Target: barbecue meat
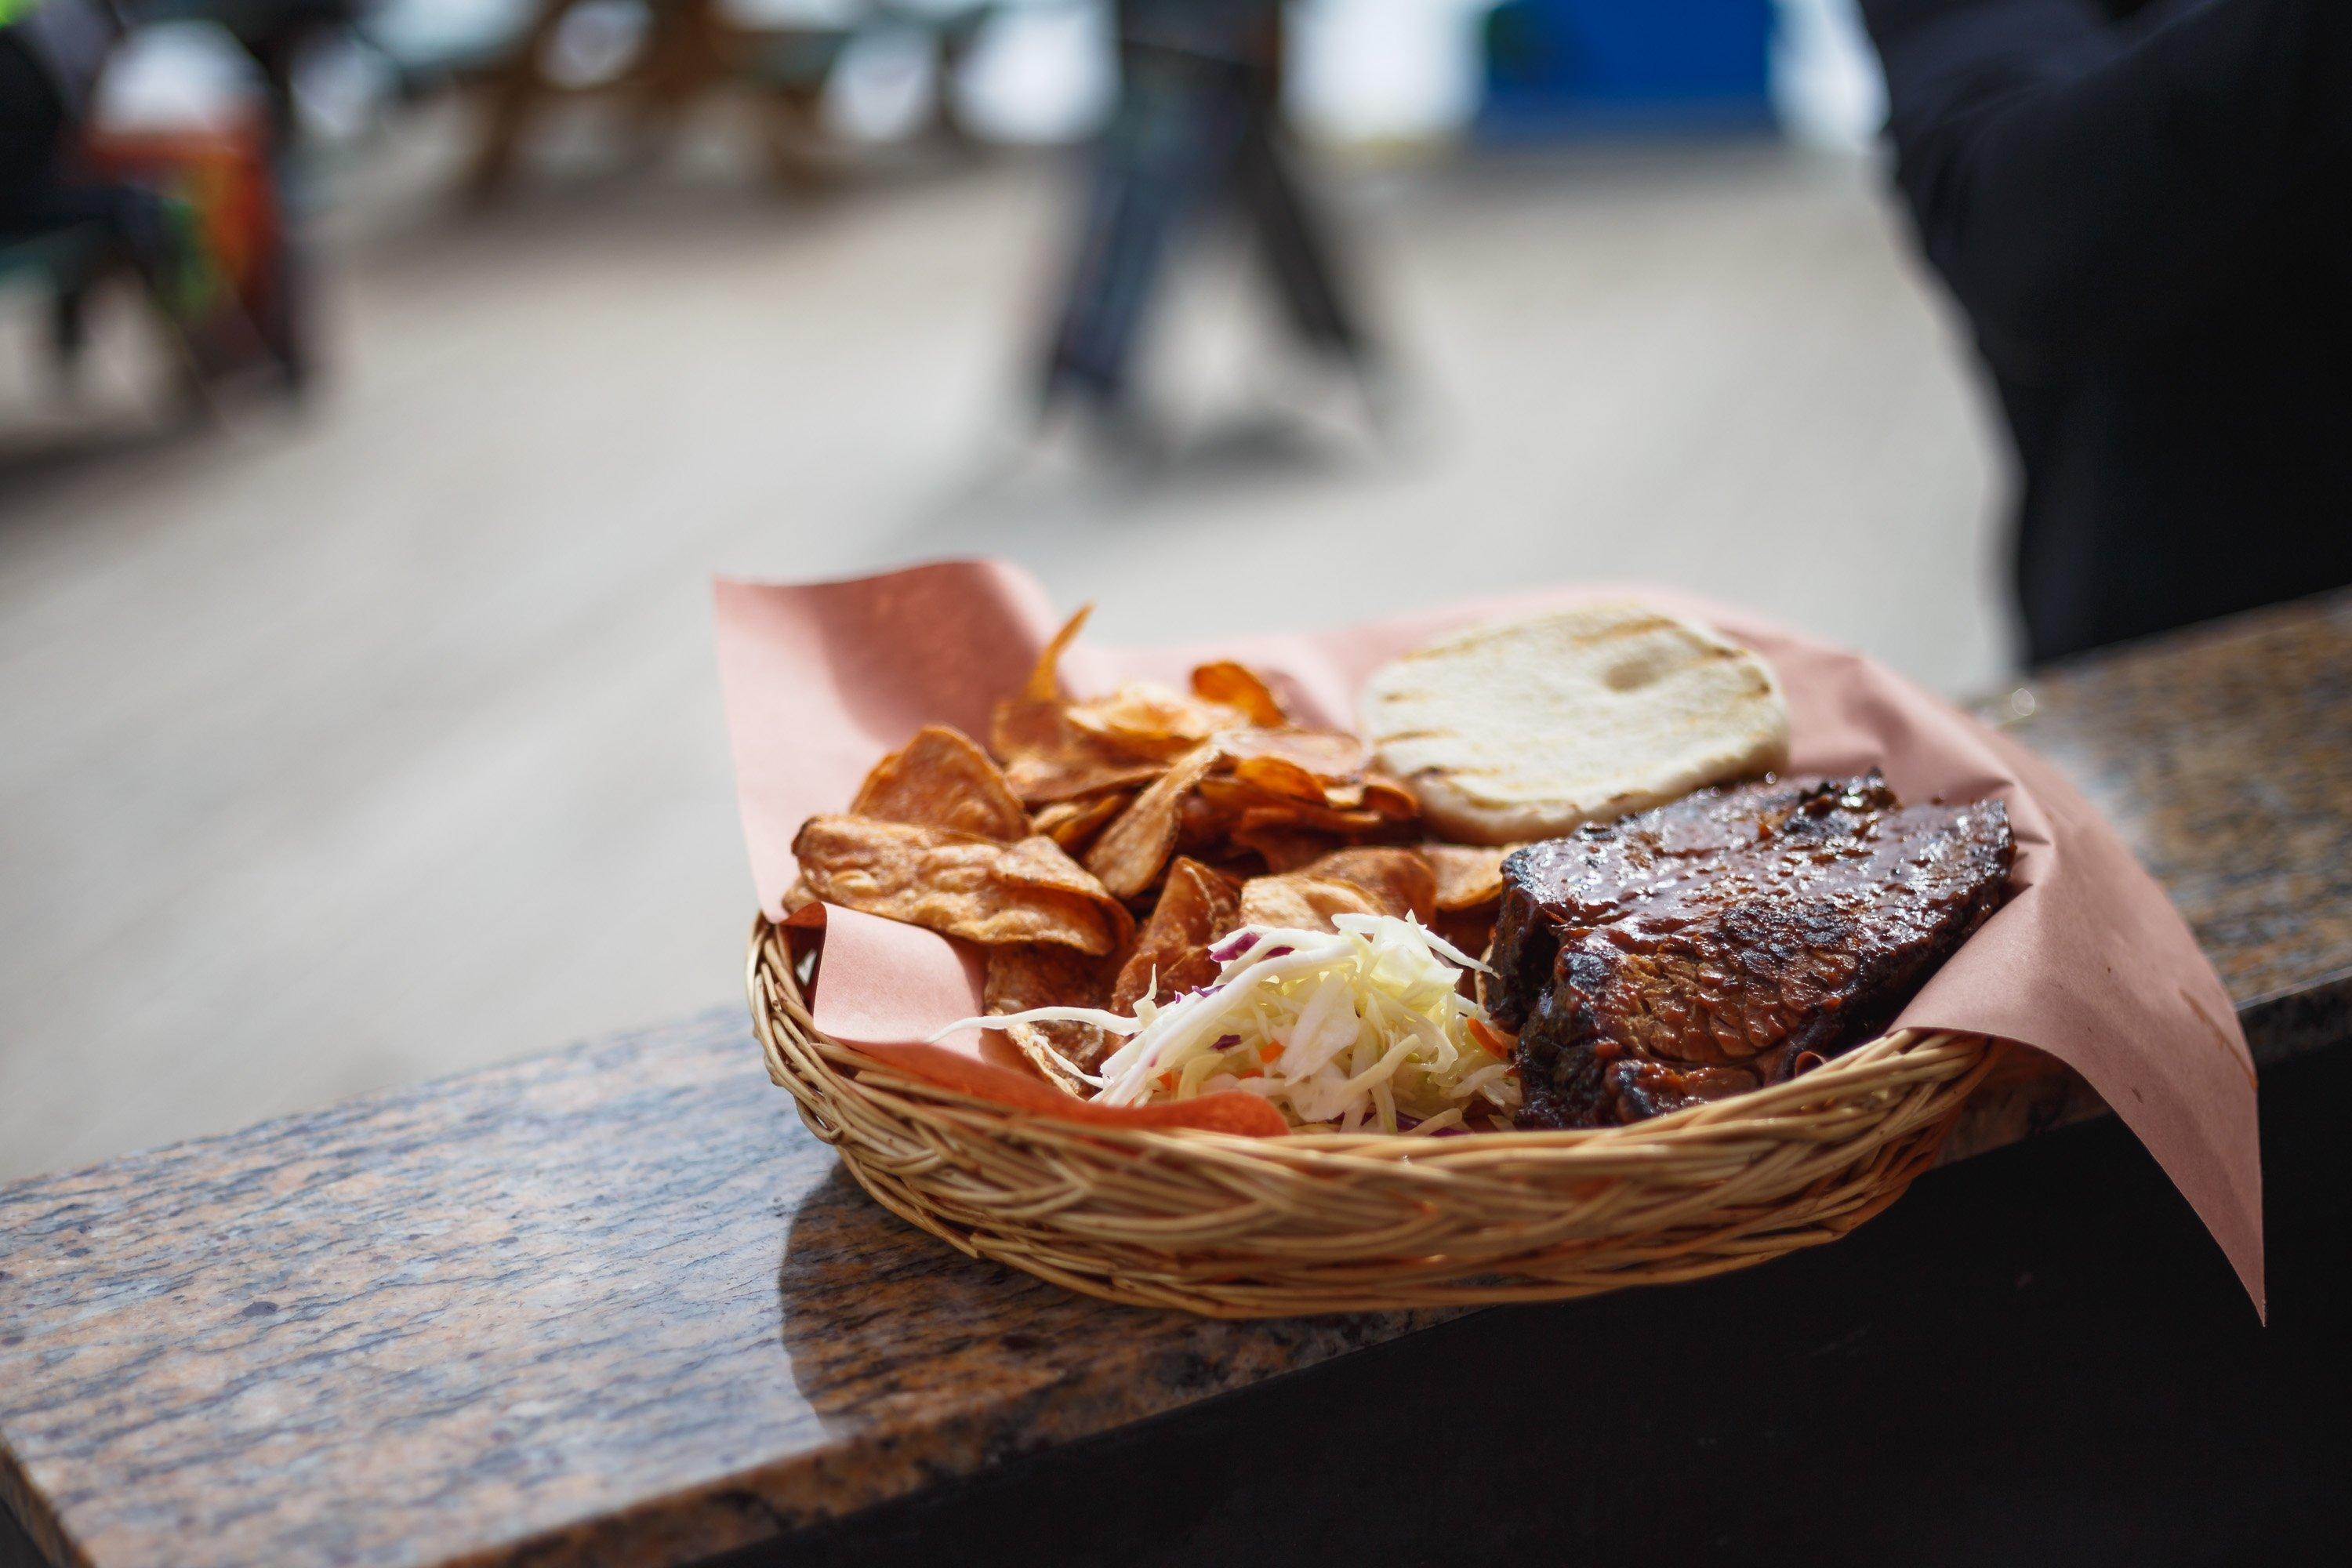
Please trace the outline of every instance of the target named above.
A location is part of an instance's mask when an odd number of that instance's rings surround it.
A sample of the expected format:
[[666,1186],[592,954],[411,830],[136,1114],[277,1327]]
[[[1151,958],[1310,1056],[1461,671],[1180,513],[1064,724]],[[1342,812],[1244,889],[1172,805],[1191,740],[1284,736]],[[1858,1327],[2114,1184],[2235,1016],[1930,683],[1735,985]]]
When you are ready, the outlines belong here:
[[1701,792],[1661,808],[1521,848],[1508,857],[1486,1001],[1496,1021],[1519,1033],[1516,1055],[1525,1094],[1521,1126],[1578,1127],[1632,1121],[1782,1079],[1882,1032],[1940,963],[1999,906],[2013,850],[2002,803],[1904,807],[1876,772],[1847,781],[1761,782]]

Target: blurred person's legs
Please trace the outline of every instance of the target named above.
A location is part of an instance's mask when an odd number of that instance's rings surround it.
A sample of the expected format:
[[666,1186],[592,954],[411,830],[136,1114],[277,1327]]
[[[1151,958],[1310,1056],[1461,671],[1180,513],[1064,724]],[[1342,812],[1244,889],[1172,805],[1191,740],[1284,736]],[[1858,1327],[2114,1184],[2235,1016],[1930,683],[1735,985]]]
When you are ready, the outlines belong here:
[[1124,409],[1134,350],[1173,241],[1230,179],[1245,113],[1245,66],[1142,45],[1123,49],[1118,104],[1091,158],[1088,195],[1045,373],[1043,399],[1048,406],[1073,396],[1107,412]]
[[1335,247],[1302,187],[1281,118],[1280,5],[1250,0],[1128,0],[1119,5],[1120,84],[1117,107],[1092,155],[1088,196],[1044,376],[1042,401],[1047,410],[1074,398],[1118,423],[1128,419],[1134,354],[1171,247],[1211,209],[1229,200],[1252,229],[1292,328],[1313,348],[1358,362],[1365,336],[1342,283]]
[[1337,248],[1295,165],[1296,153],[1283,125],[1278,79],[1255,82],[1239,152],[1238,195],[1242,207],[1256,232],[1260,252],[1296,332],[1311,347],[1358,364],[1369,347],[1342,271]]

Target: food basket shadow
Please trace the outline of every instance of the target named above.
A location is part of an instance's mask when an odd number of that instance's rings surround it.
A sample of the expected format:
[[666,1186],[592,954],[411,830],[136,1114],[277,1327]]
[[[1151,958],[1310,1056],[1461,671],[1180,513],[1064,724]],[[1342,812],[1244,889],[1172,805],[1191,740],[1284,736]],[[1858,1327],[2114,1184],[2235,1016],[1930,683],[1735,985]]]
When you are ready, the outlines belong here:
[[1202,1131],[1104,1127],[1037,1116],[938,1086],[816,1033],[784,933],[763,919],[753,926],[747,973],[751,1013],[772,1079],[793,1094],[811,1131],[837,1149],[856,1180],[884,1207],[956,1247],[1107,1300],[1236,1319],[1542,1300],[1708,1277],[1837,1238],[1889,1205],[1931,1161],[1965,1099],[1991,1067],[1995,1047],[1984,1037],[1906,1030],[1878,1038],[1785,1083],[1623,1127],[1425,1137],[1324,1133],[1259,1139]]

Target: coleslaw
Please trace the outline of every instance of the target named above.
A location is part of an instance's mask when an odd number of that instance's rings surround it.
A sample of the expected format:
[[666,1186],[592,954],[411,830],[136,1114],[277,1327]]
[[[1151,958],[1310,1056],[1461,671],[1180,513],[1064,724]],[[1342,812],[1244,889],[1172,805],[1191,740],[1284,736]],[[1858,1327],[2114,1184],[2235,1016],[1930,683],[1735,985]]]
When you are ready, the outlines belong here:
[[1140,1001],[1133,1017],[1095,1008],[1055,1006],[952,1024],[935,1038],[974,1025],[1085,1021],[1125,1039],[1092,1075],[1066,1066],[1108,1104],[1127,1106],[1235,1090],[1264,1096],[1297,1125],[1426,1134],[1468,1127],[1472,1117],[1506,1123],[1521,1097],[1508,1054],[1511,1042],[1458,987],[1464,970],[1486,968],[1412,919],[1343,913],[1334,932],[1246,926],[1208,950],[1222,967],[1214,982],[1162,1004]]

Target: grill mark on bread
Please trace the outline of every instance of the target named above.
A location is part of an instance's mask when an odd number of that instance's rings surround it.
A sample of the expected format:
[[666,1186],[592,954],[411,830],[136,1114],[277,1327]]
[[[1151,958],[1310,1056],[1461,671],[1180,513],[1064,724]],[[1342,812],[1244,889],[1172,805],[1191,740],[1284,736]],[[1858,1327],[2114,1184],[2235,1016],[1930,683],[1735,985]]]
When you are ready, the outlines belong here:
[[1363,728],[1383,772],[1412,781],[1432,828],[1456,842],[1499,845],[1545,838],[1588,822],[1664,803],[1696,787],[1781,766],[1787,755],[1787,715],[1770,670],[1757,656],[1700,627],[1644,605],[1591,604],[1515,622],[1474,627],[1404,656],[1375,672],[1363,691]]

